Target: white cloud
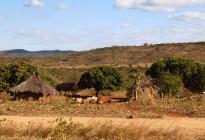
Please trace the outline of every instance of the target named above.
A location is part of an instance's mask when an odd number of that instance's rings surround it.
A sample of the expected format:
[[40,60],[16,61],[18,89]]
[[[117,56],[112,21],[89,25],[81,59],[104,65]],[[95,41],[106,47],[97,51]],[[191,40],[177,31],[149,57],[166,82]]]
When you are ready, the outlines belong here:
[[64,2],[60,2],[62,3],[58,3],[60,4],[56,7],[59,9],[66,9],[70,6],[66,3]]
[[131,23],[129,23],[126,22],[122,25],[120,26],[124,28],[131,27]]
[[[123,31],[120,31],[111,33],[107,33],[102,36],[100,34],[99,36],[95,38],[99,40],[103,43],[108,45],[106,46],[117,45],[141,45],[145,43],[153,43],[151,44],[160,43],[166,43],[189,42],[202,41],[204,40],[205,32],[204,24],[196,26],[196,25],[185,26],[181,25],[173,26],[161,27],[149,29],[144,30],[146,29],[139,30],[141,29],[127,31],[129,30]],[[102,40],[103,37],[103,42]],[[95,41],[98,42],[100,41]]]
[[135,18],[129,17],[129,19],[128,17],[120,27],[125,28],[131,27],[133,23],[134,19]]
[[49,31],[38,29],[26,30],[22,29],[24,30],[18,30],[12,31],[12,35],[13,34],[20,38],[21,39],[26,39],[24,38],[32,40],[35,42],[41,43],[43,42],[49,44],[57,44],[61,43],[59,44],[69,43],[75,41],[79,40],[78,39],[78,36],[74,35],[72,35],[64,33]]
[[25,3],[25,6],[28,7],[44,7],[45,5],[45,3],[44,3],[39,0],[32,0],[30,1]]
[[121,9],[135,9],[145,11],[167,12],[172,12],[176,10],[176,8],[185,6],[190,5],[196,5],[205,4],[205,0],[115,0],[115,7]]
[[192,21],[193,20],[205,20],[205,11],[186,11],[188,12],[183,12],[169,15],[169,19],[180,20]]

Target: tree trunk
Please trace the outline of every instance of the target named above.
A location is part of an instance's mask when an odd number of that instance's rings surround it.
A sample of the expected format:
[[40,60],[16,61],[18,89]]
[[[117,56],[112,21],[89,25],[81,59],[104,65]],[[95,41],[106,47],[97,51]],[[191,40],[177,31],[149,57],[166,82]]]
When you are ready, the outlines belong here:
[[98,97],[99,93],[98,89],[96,92],[96,97]]

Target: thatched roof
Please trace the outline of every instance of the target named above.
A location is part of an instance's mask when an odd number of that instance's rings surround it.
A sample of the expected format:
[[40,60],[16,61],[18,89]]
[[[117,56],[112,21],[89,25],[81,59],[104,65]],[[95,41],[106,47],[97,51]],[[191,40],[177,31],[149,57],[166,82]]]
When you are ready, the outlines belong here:
[[191,92],[191,91],[184,87],[181,87],[179,91],[179,97],[183,98],[184,97],[193,96],[195,94]]
[[147,87],[151,87],[157,90],[158,91],[160,91],[160,88],[157,86],[149,82],[142,82],[141,80],[140,85],[141,88]]
[[32,76],[27,80],[23,82],[18,85],[15,86],[9,90],[10,92],[17,93],[37,93],[35,94],[41,93],[45,96],[49,95],[53,95],[57,93],[57,91],[50,85],[46,82],[40,79],[38,76],[34,75]]

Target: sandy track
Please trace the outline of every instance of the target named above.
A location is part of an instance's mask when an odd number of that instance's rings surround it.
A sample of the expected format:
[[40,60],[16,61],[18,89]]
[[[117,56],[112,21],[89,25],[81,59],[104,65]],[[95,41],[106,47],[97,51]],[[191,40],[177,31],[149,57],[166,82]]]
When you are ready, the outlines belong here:
[[[74,122],[78,122],[86,125],[87,124],[94,121],[103,123],[113,121],[111,122],[115,125],[124,125],[124,126],[137,124],[138,126],[142,125],[143,126],[148,126],[151,128],[159,128],[168,129],[173,128],[173,129],[177,128],[181,128],[184,130],[190,131],[190,132],[194,130],[196,131],[205,132],[205,118],[190,118],[178,117],[180,118],[172,117],[167,117],[160,119],[150,119],[136,118],[132,119],[116,118],[96,117],[78,117],[75,116],[71,117]],[[0,120],[4,119],[4,118],[9,121],[11,121],[17,124],[28,124],[28,122],[34,122],[32,123],[37,124],[50,125],[49,122],[49,121],[53,121],[60,117],[50,117],[52,116],[46,117],[40,117],[34,116],[30,117],[20,116],[0,116]],[[65,120],[69,121],[70,119],[70,117],[66,116],[68,117],[61,117]]]

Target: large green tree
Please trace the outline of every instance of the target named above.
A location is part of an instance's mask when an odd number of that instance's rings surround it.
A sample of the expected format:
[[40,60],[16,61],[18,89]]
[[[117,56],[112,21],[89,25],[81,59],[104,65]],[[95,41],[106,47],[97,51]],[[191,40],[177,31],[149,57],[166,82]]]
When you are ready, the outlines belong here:
[[158,78],[162,75],[170,74],[179,76],[183,82],[185,87],[193,91],[200,91],[205,89],[205,66],[202,64],[197,63],[192,60],[180,58],[169,57],[165,57],[152,64],[152,66],[147,70],[146,74],[151,76],[153,78]]
[[27,63],[12,63],[8,65],[1,65],[0,68],[0,91],[2,91],[14,86],[26,80],[35,73],[35,74],[40,76],[43,79],[47,81],[52,85],[55,86],[57,83],[57,79],[47,72],[45,70],[39,69],[35,66]]
[[80,89],[93,88],[96,90],[96,97],[98,97],[99,91],[107,89],[108,90],[113,90],[111,91],[118,90],[124,85],[123,77],[119,70],[115,68],[106,66],[97,66],[99,67],[95,67],[89,70],[82,75],[77,85]]

